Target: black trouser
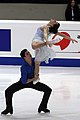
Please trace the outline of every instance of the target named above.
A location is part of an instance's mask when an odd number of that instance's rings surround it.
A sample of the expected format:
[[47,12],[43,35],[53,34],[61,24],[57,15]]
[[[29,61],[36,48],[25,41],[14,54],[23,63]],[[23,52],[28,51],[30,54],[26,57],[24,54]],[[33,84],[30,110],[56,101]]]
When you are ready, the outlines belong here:
[[12,98],[14,93],[24,88],[32,88],[36,90],[44,92],[44,93],[41,103],[39,107],[43,108],[47,108],[47,105],[51,92],[53,90],[46,85],[42,83],[38,82],[38,83],[34,85],[33,82],[26,84],[22,84],[21,81],[19,81],[15,83],[8,87],[5,91],[6,104],[6,108],[9,109],[13,108],[12,107]]

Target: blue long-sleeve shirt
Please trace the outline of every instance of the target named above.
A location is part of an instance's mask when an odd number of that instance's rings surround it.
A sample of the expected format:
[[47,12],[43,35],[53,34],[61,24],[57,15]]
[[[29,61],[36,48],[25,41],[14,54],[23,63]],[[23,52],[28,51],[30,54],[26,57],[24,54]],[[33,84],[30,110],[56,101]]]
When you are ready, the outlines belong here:
[[32,65],[30,65],[25,61],[23,61],[23,65],[21,67],[21,82],[24,84],[26,84],[27,80],[33,78],[34,77],[34,73],[35,65],[34,59],[32,59]]

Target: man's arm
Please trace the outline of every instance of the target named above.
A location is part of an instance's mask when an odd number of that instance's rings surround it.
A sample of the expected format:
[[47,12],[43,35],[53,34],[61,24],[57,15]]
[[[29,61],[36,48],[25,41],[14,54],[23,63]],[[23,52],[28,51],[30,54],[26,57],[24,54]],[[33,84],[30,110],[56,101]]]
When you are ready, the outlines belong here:
[[32,82],[32,81],[36,81],[39,77],[39,75],[31,79],[28,79],[26,83],[26,84]]

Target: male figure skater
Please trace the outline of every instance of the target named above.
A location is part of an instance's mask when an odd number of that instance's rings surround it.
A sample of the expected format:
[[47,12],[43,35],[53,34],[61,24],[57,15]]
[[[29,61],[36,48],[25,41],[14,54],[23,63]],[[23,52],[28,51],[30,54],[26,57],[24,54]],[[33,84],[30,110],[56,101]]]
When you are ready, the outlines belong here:
[[6,107],[6,109],[0,113],[5,115],[9,114],[7,113],[13,114],[12,98],[14,93],[24,88],[32,88],[39,91],[44,92],[44,94],[42,100],[38,109],[38,113],[40,113],[42,110],[45,114],[46,113],[51,111],[48,109],[47,110],[47,105],[52,89],[46,85],[42,83],[38,82],[35,84],[32,83],[37,80],[39,77],[39,75],[35,77],[34,78],[35,64],[34,59],[32,57],[30,53],[27,49],[23,49],[20,54],[21,58],[22,56],[23,61],[23,65],[21,67],[21,77],[19,81],[15,83],[8,87],[5,91]]

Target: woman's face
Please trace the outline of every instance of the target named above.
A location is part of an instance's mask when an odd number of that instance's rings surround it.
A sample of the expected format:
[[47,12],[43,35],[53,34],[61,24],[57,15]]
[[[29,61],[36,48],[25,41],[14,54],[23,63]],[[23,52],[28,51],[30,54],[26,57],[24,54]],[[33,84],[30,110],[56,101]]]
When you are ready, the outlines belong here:
[[52,28],[55,24],[59,24],[58,23],[55,19],[51,19],[48,25],[50,25]]

